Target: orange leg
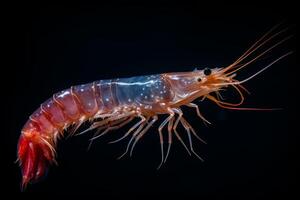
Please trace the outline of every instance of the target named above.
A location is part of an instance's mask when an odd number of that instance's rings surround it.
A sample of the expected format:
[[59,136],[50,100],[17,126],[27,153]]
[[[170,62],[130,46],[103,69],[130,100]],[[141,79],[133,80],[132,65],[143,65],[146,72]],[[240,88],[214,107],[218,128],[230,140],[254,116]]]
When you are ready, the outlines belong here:
[[202,114],[200,112],[198,105],[197,105],[193,103],[189,103],[188,105],[187,103],[187,106],[195,108],[196,110],[197,115],[205,122],[209,124],[212,124],[207,120],[206,120]]
[[203,139],[199,137],[193,127],[182,117],[181,122],[184,122],[191,131],[194,136],[200,141],[205,144],[207,143],[203,140]]
[[[117,120],[111,123],[109,123],[103,127],[100,127],[90,140],[90,143],[87,150],[89,150],[94,140],[104,135],[110,131],[118,129],[124,126],[130,122],[131,122],[134,117],[129,117],[131,118],[126,118]],[[99,132],[104,129],[107,129],[100,134],[99,133]]]
[[[189,123],[182,117],[180,121],[183,126],[187,132],[189,141],[190,149],[193,154],[202,161],[204,161],[194,150],[193,148],[193,144],[191,135],[190,131],[191,129],[193,133],[194,132],[193,129]],[[204,141],[201,138],[199,139],[202,141]]]
[[127,145],[126,150],[122,155],[117,158],[120,159],[125,155],[126,155],[133,140],[140,132],[144,127],[146,125],[148,118],[147,120],[144,116],[140,115],[141,121],[138,123],[137,123],[139,127],[136,130],[133,134],[130,140]]
[[[89,131],[94,129],[99,128],[106,125],[112,121],[118,120],[126,117],[134,115],[134,112],[130,112],[121,114],[121,113],[117,111],[117,112],[112,113],[110,114],[106,114],[98,117],[98,118],[102,118],[103,116],[103,120],[99,121],[95,121],[89,128],[75,135],[80,135],[85,133]],[[104,118],[105,116],[105,120]]]
[[157,169],[159,169],[163,163],[164,161],[164,151],[163,142],[164,144],[162,130],[165,125],[174,117],[174,111],[169,108],[168,109],[170,115],[161,123],[161,124],[158,129],[159,133],[160,142],[161,150],[161,161]]
[[135,129],[139,126],[140,126],[142,122],[144,117],[139,115],[138,117],[142,118],[141,119],[141,121],[139,121],[133,126],[120,138],[116,140],[114,140],[108,143],[110,143],[110,144],[118,142],[124,139]]
[[[120,119],[114,123],[107,124],[105,127],[101,127],[97,132],[98,135],[93,137],[89,140],[94,140],[104,135],[110,131],[118,129],[124,126],[130,122],[131,122],[134,117],[129,117],[131,118]],[[106,130],[99,134],[100,130],[105,129],[106,127]]]
[[174,117],[172,118],[171,119],[168,124],[168,146],[166,155],[164,160],[164,164],[166,162],[171,148],[172,142],[172,129],[174,122]]
[[183,115],[182,111],[179,109],[172,109],[179,115],[175,122],[174,127],[173,125],[173,130],[177,138],[181,143],[186,150],[191,157],[191,154],[188,148],[184,142],[179,134],[178,135],[177,128],[178,124]]
[[132,145],[130,152],[130,156],[132,156],[133,150],[136,144],[143,136],[149,129],[157,120],[158,118],[157,116],[153,116],[153,118],[151,122],[149,123],[148,124],[144,129],[144,130],[141,131],[135,138],[135,140],[133,144]]

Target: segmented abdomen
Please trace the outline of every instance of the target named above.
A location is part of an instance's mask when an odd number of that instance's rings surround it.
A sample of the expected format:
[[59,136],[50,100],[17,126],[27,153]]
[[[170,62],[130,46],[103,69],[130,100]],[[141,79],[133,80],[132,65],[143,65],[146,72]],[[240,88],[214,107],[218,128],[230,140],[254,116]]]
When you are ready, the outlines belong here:
[[[113,96],[111,93],[110,88],[104,85],[99,85],[95,83],[86,84],[72,87],[70,89],[64,90],[53,95],[54,96],[41,105],[30,118],[30,120],[37,124],[43,133],[47,133],[54,132],[53,128],[54,129],[60,129],[64,128],[70,124],[79,120],[84,117],[87,118],[92,116],[99,112],[108,110],[115,106],[112,100]],[[106,101],[107,98],[110,101]]]
[[163,78],[163,75],[151,75],[149,76],[140,76],[136,77],[110,80],[105,80],[97,81],[92,83],[75,86],[57,93],[45,102],[32,114],[22,130],[18,146],[18,157],[21,167],[23,176],[22,187],[25,187],[27,183],[33,180],[37,180],[45,174],[49,164],[55,161],[55,142],[57,138],[69,125],[74,124],[80,125],[84,121],[90,118],[94,118],[103,114],[109,114],[126,107],[126,112],[131,109],[139,109],[140,111],[147,109],[151,111],[155,106],[160,106],[162,102],[170,101],[174,95],[170,86]]
[[118,79],[97,81],[92,83],[75,86],[57,93],[51,98],[41,105],[41,107],[34,112],[29,121],[24,128],[29,125],[31,126],[36,125],[42,133],[52,133],[61,130],[72,123],[79,121],[81,119],[86,119],[92,117],[96,114],[108,113],[118,106],[141,106],[149,109],[159,103],[169,101],[174,95],[168,84],[162,79],[162,75],[151,75],[149,76],[140,76],[129,78],[124,78]]

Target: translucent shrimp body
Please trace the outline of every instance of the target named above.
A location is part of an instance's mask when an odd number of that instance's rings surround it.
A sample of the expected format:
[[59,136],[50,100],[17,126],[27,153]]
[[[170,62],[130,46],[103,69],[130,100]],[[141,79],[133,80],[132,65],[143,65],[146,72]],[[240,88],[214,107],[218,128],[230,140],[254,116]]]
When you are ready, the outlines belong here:
[[[208,99],[214,102],[222,108],[245,110],[259,110],[257,109],[237,107],[243,103],[244,97],[242,91],[247,91],[241,84],[251,79],[292,52],[289,52],[276,59],[264,68],[248,78],[241,81],[234,79],[237,71],[253,62],[289,38],[288,37],[276,43],[249,60],[249,56],[255,53],[269,41],[284,31],[271,34],[277,27],[277,25],[268,32],[231,65],[223,68],[196,70],[189,72],[177,72],[117,79],[96,81],[92,83],[75,86],[57,93],[41,105],[29,118],[22,130],[18,145],[18,160],[23,174],[22,188],[25,188],[28,183],[37,181],[45,174],[51,164],[55,162],[55,152],[57,139],[66,134],[74,134],[79,126],[86,121],[92,121],[92,125],[81,134],[90,130],[97,129],[92,140],[124,126],[134,119],[139,118],[138,122],[131,127],[121,138],[112,142],[116,142],[130,136],[125,152],[121,157],[127,153],[131,154],[135,145],[146,133],[155,122],[161,114],[168,114],[167,118],[159,125],[158,131],[161,147],[161,159],[159,167],[167,160],[174,136],[180,141],[189,154],[193,154],[201,160],[203,159],[194,151],[192,141],[193,137],[203,141],[184,117],[180,106],[188,106],[194,108],[200,118],[205,122],[209,123],[202,115],[197,105],[191,102],[198,98]],[[235,104],[219,100],[219,90],[232,86],[239,94],[241,101]],[[185,144],[177,130],[179,123],[183,126],[188,137],[188,145]],[[166,154],[162,130],[167,125],[168,138]]]

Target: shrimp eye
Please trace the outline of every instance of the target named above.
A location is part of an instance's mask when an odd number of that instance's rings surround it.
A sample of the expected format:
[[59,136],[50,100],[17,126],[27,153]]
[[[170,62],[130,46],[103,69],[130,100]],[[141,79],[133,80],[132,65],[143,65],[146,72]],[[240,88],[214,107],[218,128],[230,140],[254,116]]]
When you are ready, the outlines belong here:
[[197,79],[198,82],[201,82],[202,80],[199,76]]
[[207,76],[211,74],[211,69],[207,68],[205,68],[203,73]]

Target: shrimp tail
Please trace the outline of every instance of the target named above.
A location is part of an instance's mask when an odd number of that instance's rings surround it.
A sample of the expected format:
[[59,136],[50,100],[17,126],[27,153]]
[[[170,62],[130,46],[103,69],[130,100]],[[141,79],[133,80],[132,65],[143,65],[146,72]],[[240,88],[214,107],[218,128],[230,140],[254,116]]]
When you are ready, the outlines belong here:
[[22,174],[21,190],[23,191],[29,183],[35,182],[39,180],[47,174],[48,168],[51,163],[55,163],[55,151],[51,143],[46,140],[40,133],[36,132],[26,133],[26,132],[19,138],[18,151],[18,160],[21,168]]

